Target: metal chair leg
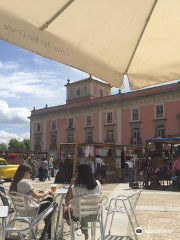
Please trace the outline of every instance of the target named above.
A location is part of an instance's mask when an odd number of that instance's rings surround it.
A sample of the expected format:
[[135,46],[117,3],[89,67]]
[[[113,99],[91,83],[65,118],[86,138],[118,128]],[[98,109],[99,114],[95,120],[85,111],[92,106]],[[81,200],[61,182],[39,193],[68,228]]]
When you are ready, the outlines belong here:
[[138,227],[139,227],[139,223],[138,222],[135,214],[133,210],[132,213],[136,222],[137,226]]
[[112,216],[109,230],[109,236],[111,233],[112,223],[113,223],[115,211],[114,213],[113,211]]
[[64,221],[63,216],[61,220],[60,231],[60,236],[59,240],[62,240],[63,239],[64,225],[65,219]]
[[71,240],[75,240],[75,235],[74,222],[72,220],[70,224],[71,226]]
[[108,218],[109,216],[112,212],[111,213],[108,209],[107,213],[104,227],[104,233],[105,233],[107,225]]
[[127,213],[131,226],[136,240],[138,240],[137,235],[136,235],[134,227],[131,219],[129,214]]
[[[9,223],[12,219],[12,215],[14,218],[15,213],[11,213],[13,214],[10,214],[8,221],[8,225]],[[10,238],[11,234],[12,233],[8,232],[6,234],[6,238]],[[14,221],[11,225],[11,227],[14,227],[15,223]]]
[[103,240],[105,239],[105,232],[103,226],[103,222],[101,220],[100,224],[101,238]]
[[94,240],[96,239],[96,222],[94,222]]
[[91,239],[94,240],[95,240],[95,222],[91,222]]
[[64,199],[64,195],[63,198],[62,196],[59,204],[58,207],[57,220],[55,228],[55,238],[57,238],[57,235],[56,237],[58,230],[59,224],[62,207],[62,204]]
[[55,213],[56,209],[53,213],[51,221],[51,239],[53,239],[54,240],[56,235],[55,230]]

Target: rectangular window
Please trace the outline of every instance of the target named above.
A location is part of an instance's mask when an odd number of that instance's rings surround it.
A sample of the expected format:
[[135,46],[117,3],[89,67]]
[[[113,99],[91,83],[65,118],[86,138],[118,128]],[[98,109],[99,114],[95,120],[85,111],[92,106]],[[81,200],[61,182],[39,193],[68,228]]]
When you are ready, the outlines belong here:
[[93,141],[93,136],[92,132],[88,132],[87,135],[87,141],[88,143],[92,143]]
[[74,134],[68,134],[67,137],[67,142],[69,143],[73,143],[74,141]]
[[57,145],[57,137],[56,136],[52,136],[51,139],[51,143],[52,147],[58,146]]
[[105,90],[105,94],[103,95],[108,96],[108,92],[109,91]]
[[37,123],[37,133],[40,133],[41,131],[41,123]]
[[98,94],[98,88],[94,86],[93,91],[94,95],[97,96]]
[[139,119],[139,110],[137,107],[136,109],[132,109],[132,121],[138,121]]
[[165,126],[163,125],[158,125],[156,128],[156,137],[158,138],[165,137]]
[[140,128],[136,127],[134,127],[132,131],[132,138],[135,139],[140,139]]
[[100,97],[103,96],[103,89],[100,89],[99,91],[99,95]]
[[162,105],[156,105],[156,118],[163,118],[164,116],[164,106]]
[[107,124],[113,123],[113,113],[112,112],[108,112],[107,115]]
[[113,130],[109,130],[108,132],[107,130],[107,141],[109,142],[113,142],[114,140],[114,131]]
[[72,89],[70,89],[70,99],[73,99],[74,97],[74,90]]
[[68,119],[68,128],[73,128],[73,118],[69,118],[71,119]]
[[86,126],[91,126],[91,115],[87,116],[87,120],[86,118],[87,122],[86,120]]
[[56,131],[56,120],[53,120],[51,123],[51,129],[52,131]]
[[41,147],[41,138],[37,138],[36,143],[37,147]]
[[88,95],[87,86],[83,86],[83,96],[87,96]]

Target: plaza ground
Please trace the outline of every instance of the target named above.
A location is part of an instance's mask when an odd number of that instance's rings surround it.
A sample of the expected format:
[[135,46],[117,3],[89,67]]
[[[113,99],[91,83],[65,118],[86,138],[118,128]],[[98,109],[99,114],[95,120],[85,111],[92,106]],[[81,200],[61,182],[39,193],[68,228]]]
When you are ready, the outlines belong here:
[[[140,225],[143,229],[143,234],[137,238],[141,240],[169,240],[180,239],[180,228],[179,224],[180,218],[180,194],[179,192],[151,190],[143,190],[137,205],[136,211],[136,215],[138,219]],[[116,214],[112,229],[111,236],[106,237],[106,239],[111,240],[117,240],[134,239],[130,225],[127,218],[125,214]],[[120,194],[130,194],[137,191],[129,188],[127,183],[121,183],[119,184],[115,183],[113,184],[106,184],[102,186],[103,194],[109,198],[116,196]],[[39,189],[50,189],[50,184],[54,182],[54,178],[50,181],[47,181],[42,183],[37,180],[33,181],[34,188]],[[69,234],[69,226],[65,225],[65,231]],[[76,239],[83,240],[83,236],[80,237],[76,236]],[[64,239],[70,240],[70,235],[68,235]],[[4,186],[9,187],[10,183],[5,183]],[[99,235],[98,231],[96,235]]]

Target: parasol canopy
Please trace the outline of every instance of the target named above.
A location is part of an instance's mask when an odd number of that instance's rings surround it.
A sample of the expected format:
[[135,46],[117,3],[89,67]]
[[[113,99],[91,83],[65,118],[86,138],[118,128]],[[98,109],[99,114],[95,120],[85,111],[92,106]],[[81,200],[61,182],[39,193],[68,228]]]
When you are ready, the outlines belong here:
[[44,57],[49,58],[81,70],[101,79],[116,87],[123,87],[123,78],[126,74],[129,80],[131,89],[135,89],[180,78],[180,0],[40,0],[36,1],[22,0],[0,0],[0,38],[36,53]]

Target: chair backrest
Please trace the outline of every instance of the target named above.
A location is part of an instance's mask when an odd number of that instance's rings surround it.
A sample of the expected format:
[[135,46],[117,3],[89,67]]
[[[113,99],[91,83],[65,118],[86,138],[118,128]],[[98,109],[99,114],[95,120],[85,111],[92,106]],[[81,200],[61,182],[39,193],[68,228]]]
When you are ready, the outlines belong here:
[[28,218],[28,211],[26,202],[25,198],[26,199],[31,196],[24,194],[18,192],[12,191],[8,194],[10,194],[11,200],[14,206],[14,208],[16,212],[19,216],[27,216]]
[[119,195],[115,198],[112,198],[110,202],[110,206],[112,202],[113,204],[113,200],[116,206],[122,207],[122,209],[126,209],[126,211],[134,211],[138,202],[140,195],[142,191],[142,189],[130,195]]
[[10,204],[8,199],[8,195],[7,197],[4,187],[0,186],[0,194],[1,200],[4,206],[8,206],[9,208]]
[[72,205],[74,201],[78,201],[79,211],[79,220],[80,222],[82,217],[83,218],[88,216],[92,216],[97,219],[98,219],[101,213],[102,207],[102,196],[98,194],[93,194],[89,195],[85,195],[80,197],[74,198],[71,202]]
[[133,209],[135,209],[137,204],[142,191],[142,189],[141,189],[135,193],[131,195],[130,200],[131,198],[131,205]]
[[126,207],[131,209],[134,210],[135,210],[137,204],[142,191],[142,189],[138,191],[129,196],[127,196],[127,199],[129,204],[127,205],[126,206]]

